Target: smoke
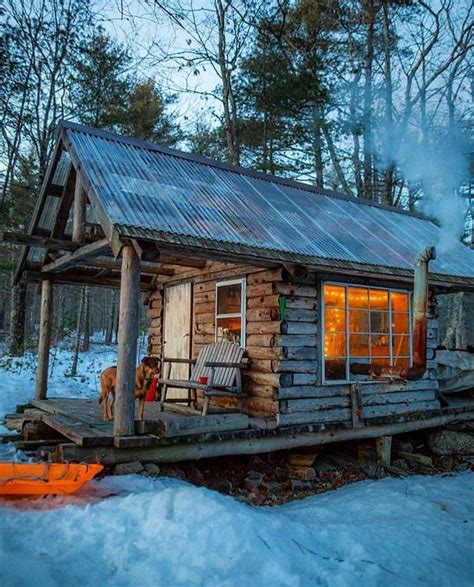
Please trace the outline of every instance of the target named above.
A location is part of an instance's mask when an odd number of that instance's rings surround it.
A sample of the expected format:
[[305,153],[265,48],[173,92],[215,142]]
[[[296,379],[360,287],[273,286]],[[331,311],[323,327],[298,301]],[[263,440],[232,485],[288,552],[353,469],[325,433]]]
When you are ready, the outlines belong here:
[[469,170],[465,147],[461,133],[455,133],[449,134],[440,132],[437,139],[428,143],[415,134],[407,134],[398,137],[386,148],[385,157],[396,164],[402,176],[408,184],[419,186],[423,197],[417,205],[418,210],[426,215],[435,219],[441,227],[439,241],[435,244],[440,254],[450,253],[464,232],[467,200],[462,198],[459,194],[460,187],[467,181]]

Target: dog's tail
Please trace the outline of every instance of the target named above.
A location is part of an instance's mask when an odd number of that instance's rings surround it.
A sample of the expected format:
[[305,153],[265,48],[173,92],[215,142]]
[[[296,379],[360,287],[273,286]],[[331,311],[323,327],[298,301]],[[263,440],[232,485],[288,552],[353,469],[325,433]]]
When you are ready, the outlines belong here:
[[99,404],[101,404],[103,400],[102,396],[100,395],[98,399]]

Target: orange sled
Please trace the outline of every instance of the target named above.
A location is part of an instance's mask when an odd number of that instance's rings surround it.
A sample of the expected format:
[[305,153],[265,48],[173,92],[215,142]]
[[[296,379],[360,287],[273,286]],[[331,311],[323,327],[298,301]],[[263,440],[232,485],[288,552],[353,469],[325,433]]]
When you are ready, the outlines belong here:
[[102,470],[104,466],[96,464],[26,463],[0,462],[0,496],[8,496],[60,494],[70,494],[75,492],[83,485],[90,480]]

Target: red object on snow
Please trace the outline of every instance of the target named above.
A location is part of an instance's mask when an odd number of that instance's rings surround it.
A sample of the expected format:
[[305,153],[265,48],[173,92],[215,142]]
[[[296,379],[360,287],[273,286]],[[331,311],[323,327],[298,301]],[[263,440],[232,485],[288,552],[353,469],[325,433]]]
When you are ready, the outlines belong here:
[[156,401],[158,378],[153,378],[152,380],[149,388],[146,395],[145,400],[146,401],[150,402],[151,401]]

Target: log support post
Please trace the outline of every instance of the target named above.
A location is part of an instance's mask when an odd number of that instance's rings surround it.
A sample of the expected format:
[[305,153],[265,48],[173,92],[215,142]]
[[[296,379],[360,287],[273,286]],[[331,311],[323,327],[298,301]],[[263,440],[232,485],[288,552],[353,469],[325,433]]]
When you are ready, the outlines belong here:
[[118,339],[118,357],[117,366],[116,397],[114,415],[114,436],[125,436],[134,434],[135,406],[135,396],[134,392],[138,328],[138,315],[140,284],[140,260],[133,246],[125,245],[122,251],[122,261]]
[[48,369],[53,313],[52,301],[53,297],[53,282],[50,280],[42,280],[41,285],[40,325],[39,339],[37,372],[35,390],[35,399],[41,400],[46,399],[47,393]]
[[86,218],[87,198],[87,194],[83,188],[79,173],[76,173],[76,177],[73,208],[73,216],[72,239],[73,242],[83,242],[85,235]]
[[381,436],[376,439],[376,444],[377,460],[380,465],[384,467],[389,467],[391,463],[391,456],[392,436]]

